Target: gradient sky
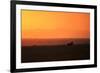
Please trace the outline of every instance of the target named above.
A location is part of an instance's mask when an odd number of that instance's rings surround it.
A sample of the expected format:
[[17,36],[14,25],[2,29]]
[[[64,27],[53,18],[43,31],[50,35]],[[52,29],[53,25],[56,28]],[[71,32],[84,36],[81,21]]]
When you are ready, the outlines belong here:
[[21,11],[22,29],[22,39],[48,39],[52,38],[50,39],[55,38],[89,38],[90,36],[90,15],[89,13],[85,13],[71,12],[59,12],[45,11],[41,11],[23,10]]

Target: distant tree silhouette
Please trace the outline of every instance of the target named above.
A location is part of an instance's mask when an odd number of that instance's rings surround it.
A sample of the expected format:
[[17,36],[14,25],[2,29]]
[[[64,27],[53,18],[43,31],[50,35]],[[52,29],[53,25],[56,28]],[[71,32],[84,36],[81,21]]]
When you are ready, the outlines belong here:
[[66,44],[69,46],[75,45],[74,44],[74,42],[72,41]]

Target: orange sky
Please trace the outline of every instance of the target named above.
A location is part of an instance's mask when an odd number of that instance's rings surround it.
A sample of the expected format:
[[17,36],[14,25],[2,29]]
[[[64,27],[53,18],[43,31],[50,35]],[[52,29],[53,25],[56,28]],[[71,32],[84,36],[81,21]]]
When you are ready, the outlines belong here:
[[23,10],[21,11],[22,19],[21,17],[22,23],[22,39],[41,39],[56,38],[89,38],[90,36],[90,14],[88,13],[68,12],[58,12],[42,11],[35,11]]

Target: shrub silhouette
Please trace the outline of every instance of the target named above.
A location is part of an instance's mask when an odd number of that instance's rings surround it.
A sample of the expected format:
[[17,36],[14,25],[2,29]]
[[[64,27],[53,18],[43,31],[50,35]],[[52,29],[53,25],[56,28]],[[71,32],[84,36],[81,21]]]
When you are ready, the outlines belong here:
[[72,40],[71,42],[67,43],[67,46],[71,46],[75,44],[74,43]]

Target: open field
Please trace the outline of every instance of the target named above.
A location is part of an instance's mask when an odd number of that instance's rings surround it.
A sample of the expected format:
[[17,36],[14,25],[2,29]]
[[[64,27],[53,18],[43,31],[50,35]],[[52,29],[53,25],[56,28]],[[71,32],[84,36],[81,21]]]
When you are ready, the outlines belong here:
[[50,46],[52,45],[48,46],[49,45],[43,46],[44,45],[38,46],[33,45],[35,46],[23,46],[21,52],[22,50],[21,55],[22,53],[21,57],[23,57],[21,59],[22,63],[33,62],[38,62],[53,61],[57,61],[72,60],[81,60],[90,59],[90,45],[88,44],[80,44],[76,45],[69,45],[71,46],[65,45],[56,45]]

